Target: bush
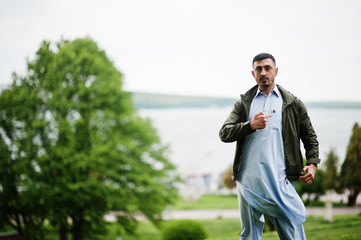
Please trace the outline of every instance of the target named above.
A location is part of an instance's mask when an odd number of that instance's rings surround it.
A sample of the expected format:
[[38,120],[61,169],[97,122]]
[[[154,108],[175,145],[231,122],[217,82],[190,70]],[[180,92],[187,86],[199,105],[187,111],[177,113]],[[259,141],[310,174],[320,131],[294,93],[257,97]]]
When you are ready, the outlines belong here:
[[173,221],[168,224],[163,231],[163,240],[199,240],[206,239],[207,235],[203,227],[199,222],[191,220],[179,220],[177,221]]

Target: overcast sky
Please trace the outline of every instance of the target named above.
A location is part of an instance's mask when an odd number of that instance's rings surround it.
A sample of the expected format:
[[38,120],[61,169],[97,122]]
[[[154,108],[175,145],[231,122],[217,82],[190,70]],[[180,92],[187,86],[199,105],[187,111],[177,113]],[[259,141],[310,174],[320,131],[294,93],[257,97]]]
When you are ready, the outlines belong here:
[[260,52],[269,52],[275,56],[279,70],[276,82],[286,88],[295,95],[306,101],[321,100],[361,101],[360,87],[361,83],[361,0],[305,0],[301,1],[279,0],[244,1],[240,0],[58,0],[0,0],[0,86],[11,83],[11,72],[24,73],[27,58],[32,58],[43,40],[58,41],[61,37],[72,40],[76,38],[88,36],[97,42],[124,75],[124,90],[189,95],[218,96],[236,98],[255,84],[251,71],[251,62],[253,57]]

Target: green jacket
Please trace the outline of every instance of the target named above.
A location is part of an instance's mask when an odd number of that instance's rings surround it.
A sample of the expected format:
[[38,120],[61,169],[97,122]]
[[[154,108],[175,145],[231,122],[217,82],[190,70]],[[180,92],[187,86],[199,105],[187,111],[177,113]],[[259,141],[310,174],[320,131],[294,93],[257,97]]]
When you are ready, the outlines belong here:
[[[303,160],[300,148],[300,139],[302,140],[305,150],[306,159],[307,159],[306,165],[313,164],[317,165],[320,161],[319,156],[319,151],[317,137],[312,125],[305,106],[302,101],[294,96],[282,87],[278,85],[277,86],[283,98],[282,115],[282,132],[284,148],[284,152],[287,178],[292,181],[298,180],[303,167]],[[223,142],[232,142],[237,141],[236,150],[233,166],[232,180],[236,180],[238,177],[242,162],[243,150],[246,136],[255,132],[251,128],[248,120],[251,103],[258,89],[258,85],[256,85],[243,95],[241,95],[241,99],[236,102],[231,112],[220,130],[219,135]]]

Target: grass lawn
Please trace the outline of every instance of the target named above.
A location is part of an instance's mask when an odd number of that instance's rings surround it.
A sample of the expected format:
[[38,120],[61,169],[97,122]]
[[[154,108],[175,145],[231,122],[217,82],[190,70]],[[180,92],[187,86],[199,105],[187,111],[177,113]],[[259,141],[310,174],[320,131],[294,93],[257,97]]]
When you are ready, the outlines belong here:
[[[339,215],[334,217],[334,223],[328,223],[323,220],[323,216],[315,217],[309,217],[307,221],[304,225],[306,234],[308,240],[335,240],[344,239],[350,240],[361,239],[361,215]],[[209,209],[238,209],[237,195],[203,195],[199,201],[186,201],[180,200],[173,206],[172,210],[186,210]],[[240,221],[237,217],[236,219],[226,219],[198,220],[204,227],[208,234],[208,240],[235,240],[239,238],[240,226]],[[120,235],[122,240],[162,240],[161,231],[157,229],[148,221],[140,221],[136,235],[121,235],[119,228],[116,224],[109,223],[108,228],[108,235],[98,238],[104,240],[116,240]],[[57,231],[48,230],[46,236],[46,240],[58,240]],[[272,239],[279,239],[276,232],[268,232],[263,235],[263,239],[269,240]]]
[[[238,202],[237,195],[221,195],[205,194],[197,201],[188,201],[181,199],[178,200],[172,208],[174,210],[188,210],[211,209],[238,209]],[[326,203],[319,201],[313,201],[309,207],[324,207]],[[344,207],[347,205],[344,203],[340,203],[334,202],[332,207]]]
[[[316,217],[309,217],[304,225],[306,234],[308,240],[355,240],[361,239],[361,214],[357,215],[340,215],[334,216],[334,222],[328,223],[324,221],[322,216]],[[226,219],[198,220],[203,226],[208,234],[207,240],[235,240],[239,238],[240,226],[240,222],[238,218],[236,219]],[[162,240],[161,231],[157,229],[148,221],[141,221],[138,228],[136,235],[133,236],[129,235],[121,235],[119,232],[119,227],[113,223],[109,223],[108,228],[108,235],[98,238],[102,240],[116,240],[120,235],[122,240]],[[279,239],[276,232],[265,232],[262,239],[267,240]],[[56,232],[48,229],[45,240],[55,240],[59,239]]]
[[[338,216],[334,216],[334,223],[329,223],[325,222],[322,217],[310,217],[304,225],[306,234],[308,240],[336,240],[343,239],[352,240],[361,239],[361,215],[340,215]],[[239,238],[240,224],[239,219],[217,219],[213,220],[201,220],[199,221],[205,228],[208,234],[208,240],[235,240]],[[154,228],[149,222],[145,221],[140,224],[137,236],[122,236],[122,240],[162,240],[161,235],[156,228]],[[276,232],[268,232],[263,235],[263,239],[269,240],[274,239],[279,239]],[[112,229],[110,233],[108,234],[114,237],[104,238],[105,239],[111,239],[115,240],[115,229]]]
[[238,209],[238,202],[237,195],[210,195],[206,194],[201,196],[201,198],[197,201],[190,201],[180,200],[171,208],[174,210],[190,210],[211,209]]

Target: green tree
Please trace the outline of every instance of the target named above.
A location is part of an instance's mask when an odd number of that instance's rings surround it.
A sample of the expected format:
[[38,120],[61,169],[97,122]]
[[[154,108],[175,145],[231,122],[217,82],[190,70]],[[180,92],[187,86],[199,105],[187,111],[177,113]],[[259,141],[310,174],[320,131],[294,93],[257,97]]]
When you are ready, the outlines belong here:
[[348,206],[355,206],[357,197],[361,190],[361,127],[356,122],[353,127],[352,133],[347,150],[345,161],[343,162],[341,170],[341,177],[342,187],[348,189],[350,192],[348,198]]
[[116,211],[118,221],[124,231],[133,232],[137,224],[135,216],[141,212],[157,226],[161,221],[161,213],[176,197],[174,166],[167,159],[167,149],[161,143],[156,131],[151,125],[150,121],[139,117],[133,107],[129,93],[122,91],[122,75],[95,42],[87,38],[72,41],[62,40],[54,46],[49,42],[43,42],[34,59],[28,62],[27,74],[23,77],[15,75],[12,87],[2,93],[1,109],[0,141],[1,153],[1,210],[14,206],[11,214],[1,214],[1,225],[10,224],[29,239],[37,239],[24,233],[23,229],[28,230],[24,216],[17,222],[16,217],[24,211],[28,211],[38,229],[45,219],[58,228],[60,240],[67,239],[67,231],[71,232],[72,238],[78,240],[93,237],[105,231],[104,214]]
[[323,176],[322,186],[324,190],[334,190],[338,193],[340,188],[340,183],[338,171],[338,157],[335,152],[336,151],[332,148],[331,148],[324,163],[325,171],[324,178]]
[[37,161],[38,155],[42,150],[38,144],[39,136],[46,134],[44,131],[44,123],[41,118],[37,113],[41,100],[34,91],[29,90],[27,87],[21,88],[14,85],[11,90],[3,90],[0,96],[0,201],[0,229],[10,226],[28,239],[43,239],[42,224],[45,219],[46,213],[46,209],[44,203],[44,198],[41,186],[37,181],[38,173],[38,166]]

